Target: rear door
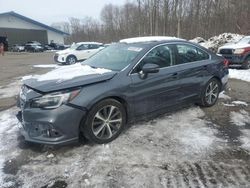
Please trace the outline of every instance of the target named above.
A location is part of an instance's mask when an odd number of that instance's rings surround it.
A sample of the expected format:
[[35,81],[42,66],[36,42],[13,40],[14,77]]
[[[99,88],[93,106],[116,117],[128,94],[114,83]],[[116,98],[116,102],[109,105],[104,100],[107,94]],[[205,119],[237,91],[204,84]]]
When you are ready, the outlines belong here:
[[[181,96],[179,80],[177,70],[173,65],[175,64],[175,57],[174,50],[172,45],[162,45],[151,50],[144,58],[135,68],[130,75],[132,83],[130,86],[132,93],[134,103],[134,107],[135,115],[140,115],[145,114],[176,104]],[[152,73],[147,75],[147,77],[143,77],[141,72],[142,66],[147,63],[152,63],[157,64],[160,68],[159,73]]]
[[202,89],[202,85],[204,81],[205,78],[210,74],[208,70],[209,66],[210,63],[211,65],[210,55],[206,52],[199,48],[191,44],[181,43],[175,45],[176,53],[176,57],[175,66],[178,67],[178,75],[180,82],[182,90],[181,100],[189,99],[190,98],[197,97],[200,93]]

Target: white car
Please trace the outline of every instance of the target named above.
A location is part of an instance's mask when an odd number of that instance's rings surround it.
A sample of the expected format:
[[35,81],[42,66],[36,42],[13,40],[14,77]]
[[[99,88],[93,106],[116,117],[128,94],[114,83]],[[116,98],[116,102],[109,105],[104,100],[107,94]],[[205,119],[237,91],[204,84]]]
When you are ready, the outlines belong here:
[[73,64],[77,62],[77,61],[89,59],[88,58],[103,49],[104,47],[102,43],[92,42],[78,42],[80,43],[76,43],[72,44],[70,48],[60,51],[56,52],[54,56],[54,60],[59,63],[66,64]]

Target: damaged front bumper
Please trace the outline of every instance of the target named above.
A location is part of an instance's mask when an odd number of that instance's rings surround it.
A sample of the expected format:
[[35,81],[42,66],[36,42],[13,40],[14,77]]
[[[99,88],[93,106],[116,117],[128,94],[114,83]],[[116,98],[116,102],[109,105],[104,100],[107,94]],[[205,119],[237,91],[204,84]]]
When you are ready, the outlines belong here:
[[80,109],[65,105],[63,105],[56,109],[51,110],[35,109],[34,108],[30,109],[23,109],[17,113],[17,118],[20,122],[19,127],[21,133],[25,138],[26,141],[38,143],[42,144],[55,145],[59,145],[66,144],[78,141],[79,137],[79,127],[83,118],[87,115],[85,110]]

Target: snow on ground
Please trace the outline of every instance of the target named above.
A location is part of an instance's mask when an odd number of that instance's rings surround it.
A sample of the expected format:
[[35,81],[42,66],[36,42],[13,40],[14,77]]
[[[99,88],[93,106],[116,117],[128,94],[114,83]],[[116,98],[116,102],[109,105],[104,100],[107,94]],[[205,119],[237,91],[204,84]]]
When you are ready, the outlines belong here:
[[245,81],[250,82],[250,69],[246,70],[230,69],[229,70],[229,78],[239,79]]
[[86,65],[82,65],[79,63],[75,63],[77,64],[62,67],[58,68],[47,73],[39,76],[34,75],[33,77],[27,77],[23,79],[32,78],[34,78],[38,80],[39,81],[56,80],[58,79],[63,80],[67,80],[72,79],[79,76],[95,74],[103,74],[109,72],[111,72],[112,71],[107,69],[101,68],[91,68],[90,66]]
[[2,171],[3,169],[3,165],[6,160],[10,160],[12,158],[16,156],[20,153],[20,151],[17,147],[17,133],[18,129],[17,124],[18,122],[15,116],[17,112],[17,108],[13,108],[2,112],[0,112],[0,160],[0,185],[4,186],[11,185],[11,183],[4,184],[3,178],[6,176]]
[[245,106],[249,106],[248,105],[246,102],[242,101],[232,101],[232,104]]
[[233,112],[235,111],[230,112],[230,116],[231,120],[232,123],[238,126],[245,126],[248,122],[250,125],[250,117],[248,112],[244,110],[240,110],[240,112]]
[[0,99],[5,98],[13,97],[17,95],[19,93],[22,82],[21,84],[21,80],[17,80],[13,82],[6,86],[0,86]]
[[209,38],[207,41],[200,37],[197,37],[189,41],[193,42],[198,43],[206,48],[207,48],[215,52],[217,52],[218,48],[228,43],[233,43],[238,41],[245,36],[243,35],[228,33],[225,33]]
[[[204,119],[204,113],[199,107],[192,107],[151,121],[138,123],[129,128],[114,141],[105,145],[84,145],[80,147],[70,147],[59,154],[44,152],[29,156],[29,162],[21,166],[15,177],[11,176],[16,181],[22,182],[24,187],[40,187],[47,184],[53,184],[54,180],[62,179],[67,182],[69,187],[82,187],[86,186],[95,187],[109,187],[113,185],[118,185],[122,187],[139,187],[145,185],[157,185],[158,179],[155,179],[156,183],[152,182],[152,178],[148,178],[149,174],[156,176],[162,174],[161,168],[168,168],[163,166],[170,163],[173,164],[186,163],[186,161],[191,161],[195,162],[198,160],[206,159],[214,152],[220,150],[224,147],[225,141],[216,136],[217,130],[210,127],[208,122]],[[1,127],[0,132],[2,140],[0,143],[1,153],[4,153],[0,159],[12,159],[13,154],[20,152],[16,145],[17,130],[16,126],[17,122],[14,116],[15,109],[11,109],[1,113]],[[114,182],[111,184],[114,177],[120,183]],[[13,183],[11,180],[7,180],[9,184]],[[29,154],[25,153],[26,157]]]
[[250,151],[250,129],[246,129],[242,131],[242,137],[241,135],[240,140],[242,143],[241,147],[249,151]]
[[249,151],[250,151],[250,116],[249,112],[248,112],[244,110],[240,110],[239,112],[232,112],[230,113],[231,123],[232,123],[237,126],[240,126],[240,131],[242,135],[240,136],[239,140],[240,140],[242,144],[241,147]]
[[232,98],[224,93],[226,92],[224,91],[223,91],[219,94],[219,98],[227,100],[230,100]]
[[231,107],[238,106],[243,106],[247,107],[248,105],[246,102],[242,101],[233,101],[230,103],[221,103],[225,106]]
[[61,67],[55,64],[42,64],[40,65],[33,65],[33,67],[38,68],[56,68]]

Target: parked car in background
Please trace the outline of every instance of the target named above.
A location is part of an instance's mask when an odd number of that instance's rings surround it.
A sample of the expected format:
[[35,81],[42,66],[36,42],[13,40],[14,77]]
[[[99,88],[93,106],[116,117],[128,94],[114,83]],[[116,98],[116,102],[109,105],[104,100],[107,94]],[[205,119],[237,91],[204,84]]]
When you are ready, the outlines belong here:
[[52,47],[48,45],[45,45],[43,46],[44,50],[49,50],[47,51],[54,50]]
[[28,44],[33,45],[41,45],[39,46],[43,45],[39,42],[35,41],[29,41],[25,44],[30,45]]
[[[197,103],[203,106],[209,107],[214,105],[218,98],[219,93],[223,90],[227,83],[228,79],[228,72],[227,61],[222,57],[217,55],[201,46],[191,43],[181,39],[169,37],[143,37],[123,40],[116,44],[111,45],[88,59],[81,64],[72,65],[68,67],[62,67],[39,77],[35,77],[24,81],[21,91],[18,105],[21,109],[17,116],[21,123],[20,129],[26,140],[44,144],[63,144],[77,141],[82,134],[91,141],[98,143],[107,143],[117,138],[124,128],[126,123],[141,117],[163,114],[168,109],[182,103]],[[77,44],[76,49],[85,43]]]
[[77,61],[89,59],[88,58],[98,52],[102,49],[104,48],[102,43],[92,42],[78,42],[80,43],[76,43],[72,44],[70,48],[60,51],[55,53],[54,58],[55,62],[61,63],[64,64],[73,64],[77,62]]
[[10,49],[10,51],[15,52],[24,52],[25,50],[25,46],[24,45],[14,44]]
[[52,43],[49,44],[49,46],[55,50],[63,50],[68,48],[70,46],[66,45],[60,44],[52,42]]
[[249,69],[250,67],[250,36],[246,36],[236,43],[231,44],[227,44],[223,46],[218,49],[218,54],[222,55],[225,58],[229,61],[229,66],[234,66],[241,67],[245,69]]
[[25,51],[30,52],[43,52],[44,50],[44,49],[41,45],[33,44],[26,44],[25,47]]

